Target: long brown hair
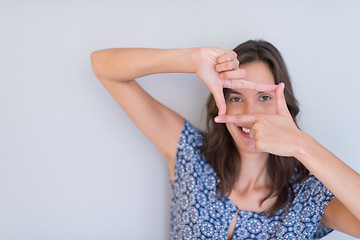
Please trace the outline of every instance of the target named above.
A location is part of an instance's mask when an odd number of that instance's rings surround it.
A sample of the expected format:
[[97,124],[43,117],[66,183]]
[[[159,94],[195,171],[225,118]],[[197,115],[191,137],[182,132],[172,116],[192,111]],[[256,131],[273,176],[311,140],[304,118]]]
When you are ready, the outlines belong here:
[[[204,142],[201,150],[207,161],[215,171],[220,179],[217,188],[217,192],[223,196],[228,196],[235,184],[240,170],[240,155],[231,136],[224,123],[221,124],[213,122],[218,113],[218,109],[211,93],[207,102],[207,129],[204,135]],[[262,40],[251,40],[237,46],[234,50],[237,54],[240,65],[246,63],[257,61],[265,63],[270,69],[274,77],[275,85],[284,82],[286,86],[284,92],[287,106],[294,121],[296,124],[296,117],[299,112],[298,102],[295,98],[287,69],[279,51],[271,44]],[[277,196],[277,200],[274,204],[266,213],[270,217],[285,206],[289,202],[293,200],[294,195],[290,181],[294,172],[299,173],[299,178],[295,181],[301,181],[309,176],[309,171],[296,159],[292,157],[285,157],[269,154],[267,167],[268,173],[272,181],[272,187],[270,192],[261,202],[261,204],[270,197]],[[226,101],[230,93],[230,89],[224,89],[224,94]]]

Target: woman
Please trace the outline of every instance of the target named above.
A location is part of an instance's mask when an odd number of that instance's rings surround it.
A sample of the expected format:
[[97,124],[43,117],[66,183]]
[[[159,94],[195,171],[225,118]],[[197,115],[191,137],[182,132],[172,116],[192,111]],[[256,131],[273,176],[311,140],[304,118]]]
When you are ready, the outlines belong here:
[[[91,56],[94,73],[124,110],[145,135],[150,139],[166,158],[169,167],[172,186],[171,221],[171,238],[176,239],[309,239],[320,238],[335,229],[356,237],[360,237],[360,206],[356,203],[360,196],[360,175],[354,171],[304,132],[300,131],[296,124],[295,118],[299,110],[293,94],[290,79],[280,54],[275,47],[264,41],[249,41],[230,51],[212,47],[181,49],[111,49],[96,51]],[[211,92],[208,102],[207,133],[202,133],[179,115],[155,100],[138,85],[134,79],[151,74],[168,72],[194,72],[207,85]]]

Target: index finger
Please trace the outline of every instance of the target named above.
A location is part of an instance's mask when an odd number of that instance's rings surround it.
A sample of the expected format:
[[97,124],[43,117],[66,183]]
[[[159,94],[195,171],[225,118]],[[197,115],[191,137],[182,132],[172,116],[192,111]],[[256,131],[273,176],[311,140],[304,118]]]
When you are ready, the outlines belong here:
[[277,85],[268,84],[264,84],[255,82],[248,81],[241,79],[229,79],[231,80],[224,81],[224,88],[237,89],[245,89],[257,91],[262,92],[275,92],[277,88]]
[[230,61],[237,60],[237,54],[233,51],[226,51],[225,54],[219,57],[218,56],[217,63],[219,64]]
[[245,124],[249,124],[251,125],[259,119],[259,118],[257,115],[253,114],[235,114],[233,115],[223,115],[215,117],[214,120],[217,123],[224,123],[229,122],[234,123]]

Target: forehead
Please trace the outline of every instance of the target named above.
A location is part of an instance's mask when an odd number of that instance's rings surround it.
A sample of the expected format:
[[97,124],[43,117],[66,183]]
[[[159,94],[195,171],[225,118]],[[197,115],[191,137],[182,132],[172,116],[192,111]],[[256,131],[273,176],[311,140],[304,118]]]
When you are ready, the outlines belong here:
[[268,84],[275,84],[274,76],[273,75],[270,69],[267,64],[263,63],[265,62],[255,61],[257,62],[253,62],[245,63],[240,65],[240,68],[245,70],[246,71],[246,75],[244,79],[245,80],[259,83]]

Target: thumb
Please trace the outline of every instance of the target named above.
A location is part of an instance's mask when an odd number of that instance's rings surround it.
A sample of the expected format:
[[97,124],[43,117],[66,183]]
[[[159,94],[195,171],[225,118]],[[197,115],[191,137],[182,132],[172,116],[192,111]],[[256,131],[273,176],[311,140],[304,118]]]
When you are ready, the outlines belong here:
[[286,115],[290,114],[287,106],[286,101],[284,94],[285,83],[281,83],[277,86],[276,91],[277,109],[277,113],[281,115]]
[[225,115],[226,113],[226,104],[223,92],[221,87],[221,89],[219,90],[214,90],[212,93],[214,97],[215,101],[219,111],[218,110],[218,115]]

